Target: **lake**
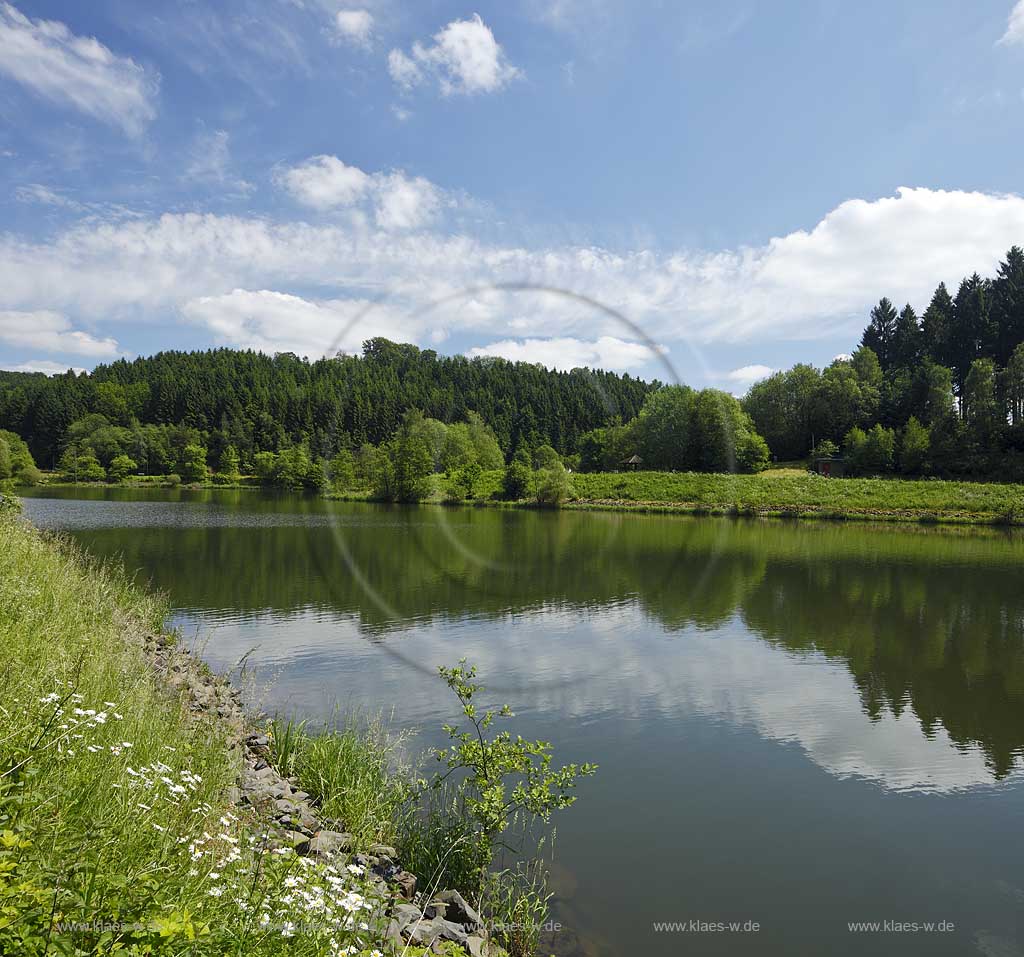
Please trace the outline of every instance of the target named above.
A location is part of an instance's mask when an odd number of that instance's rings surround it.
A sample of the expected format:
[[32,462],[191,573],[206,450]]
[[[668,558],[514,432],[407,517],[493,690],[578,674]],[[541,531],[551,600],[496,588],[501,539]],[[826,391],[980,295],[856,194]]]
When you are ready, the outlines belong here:
[[[969,954],[1008,957],[1024,949],[1024,535],[989,529],[898,527],[575,512],[385,507],[243,491],[142,491],[99,488],[31,490],[26,515],[42,527],[65,529],[96,555],[115,556],[171,597],[174,623],[216,669],[231,669],[244,657],[257,674],[248,694],[265,708],[326,720],[337,705],[393,714],[394,727],[418,731],[417,747],[440,743],[440,724],[457,718],[457,706],[435,671],[465,656],[477,666],[494,702],[512,704],[518,731],[554,741],[556,761],[596,761],[601,770],[580,785],[578,804],[557,817],[555,880],[558,953],[597,955],[754,954],[758,955]],[[918,929],[850,930],[852,921],[918,925]]]

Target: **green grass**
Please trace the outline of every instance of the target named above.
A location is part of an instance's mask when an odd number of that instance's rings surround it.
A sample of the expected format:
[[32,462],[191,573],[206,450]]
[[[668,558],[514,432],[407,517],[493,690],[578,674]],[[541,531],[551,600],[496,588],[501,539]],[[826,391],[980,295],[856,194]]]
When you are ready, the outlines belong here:
[[357,911],[371,930],[357,930],[348,915],[364,898],[363,878],[266,847],[262,823],[227,804],[225,789],[234,782],[237,772],[222,726],[191,713],[185,701],[159,681],[144,651],[145,639],[159,629],[166,610],[161,601],[134,586],[119,569],[99,565],[67,543],[46,538],[16,518],[13,501],[0,495],[0,723],[0,954],[97,953],[220,955],[333,954],[350,945],[362,954],[383,937],[377,913]]
[[1024,524],[1024,486],[956,481],[880,479],[829,479],[809,474],[791,474],[789,469],[757,475],[735,475],[647,472],[578,474],[573,476],[576,506],[618,506],[652,510],[790,515],[797,517],[832,517]]
[[302,789],[320,799],[320,816],[337,822],[338,827],[351,834],[356,850],[366,850],[371,844],[391,844],[396,836],[397,824],[404,816],[413,791],[409,770],[402,765],[404,738],[391,734],[381,717],[362,720],[357,716],[348,716],[340,726],[336,722],[315,733],[307,732],[305,722],[275,719],[270,728],[274,763],[282,772],[294,775]]

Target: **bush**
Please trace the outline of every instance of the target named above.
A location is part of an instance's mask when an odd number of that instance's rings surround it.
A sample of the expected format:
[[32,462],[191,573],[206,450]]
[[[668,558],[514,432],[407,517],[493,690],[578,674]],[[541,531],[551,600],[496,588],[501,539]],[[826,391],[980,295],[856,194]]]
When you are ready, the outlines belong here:
[[559,463],[556,467],[548,468],[538,472],[536,478],[536,499],[539,504],[551,507],[556,507],[572,496],[572,487],[569,474],[563,466]]
[[562,461],[555,449],[549,445],[545,444],[538,447],[533,454],[533,468],[539,471],[559,467],[562,465]]
[[519,459],[513,459],[505,468],[502,480],[502,497],[507,500],[521,500],[529,496],[532,476],[529,466]]
[[108,469],[108,480],[111,482],[120,482],[130,475],[135,473],[138,467],[136,462],[124,453],[113,458]]

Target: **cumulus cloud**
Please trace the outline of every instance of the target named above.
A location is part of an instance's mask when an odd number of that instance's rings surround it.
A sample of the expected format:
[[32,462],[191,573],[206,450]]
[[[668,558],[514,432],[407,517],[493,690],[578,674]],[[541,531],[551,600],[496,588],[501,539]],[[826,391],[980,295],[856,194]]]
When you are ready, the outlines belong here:
[[95,38],[75,35],[62,21],[31,20],[10,4],[4,3],[0,7],[0,71],[44,98],[61,105],[74,108],[108,124],[118,126],[131,136],[139,135],[156,114],[155,101],[159,86],[159,76],[145,69],[130,58],[116,55]]
[[644,344],[604,335],[595,341],[587,341],[570,337],[553,338],[507,339],[484,346],[471,348],[466,354],[471,357],[493,356],[510,360],[537,363],[552,369],[567,370],[580,367],[587,367],[622,371],[643,366],[655,357],[649,347]]
[[739,390],[744,391],[756,382],[772,375],[776,370],[771,367],[760,364],[751,364],[732,370],[726,374],[724,378]]
[[367,325],[359,320],[365,318],[373,322],[373,334],[398,339],[417,337],[418,330],[405,325],[386,307],[361,299],[312,301],[298,296],[265,289],[257,290],[236,289],[226,295],[198,297],[184,304],[182,312],[187,320],[207,328],[219,344],[259,349],[269,353],[284,351],[317,356],[343,351],[357,351],[368,336]]
[[[604,337],[635,338],[621,324],[570,297],[504,290],[479,292],[485,285],[529,283],[578,292],[620,311],[659,343],[697,348],[707,344],[771,342],[841,336],[852,345],[879,294],[923,308],[939,280],[954,283],[972,270],[991,275],[1006,250],[1024,235],[1024,197],[904,188],[891,198],[847,201],[825,215],[813,228],[772,239],[762,245],[716,252],[635,250],[627,252],[572,245],[523,246],[431,229],[389,230],[378,224],[374,190],[367,186],[368,215],[322,223],[281,223],[262,218],[191,213],[111,221],[84,220],[37,242],[6,233],[0,237],[0,310],[47,310],[104,321],[158,319],[177,312],[191,300],[228,295],[235,290],[271,290],[323,301],[381,301],[401,315],[419,315],[443,297],[456,297],[403,330],[410,341],[424,341],[433,329],[473,336],[468,344],[563,337],[593,343]],[[376,334],[370,314],[363,338]]]
[[434,36],[429,44],[414,42],[410,56],[399,49],[392,49],[388,59],[389,73],[399,86],[407,90],[429,78],[435,79],[443,95],[490,93],[501,89],[523,74],[509,62],[502,47],[496,40],[491,29],[475,13],[471,19],[452,21]]
[[340,208],[353,208],[365,203],[372,212],[378,226],[386,230],[419,228],[432,221],[442,206],[442,191],[423,177],[408,177],[403,171],[368,174],[357,167],[348,165],[335,156],[320,155],[279,173],[278,181],[298,202],[321,211]]
[[368,10],[362,9],[341,9],[335,14],[334,23],[334,36],[338,39],[360,47],[369,47],[372,36],[374,18]]
[[88,371],[84,368],[71,366],[48,360],[28,360],[30,361],[3,367],[7,371],[34,373],[43,373],[47,375],[54,375],[63,374],[69,371],[79,374]]
[[998,42],[999,44],[1008,45],[1018,44],[1024,42],[1024,0],[1018,0],[1011,12],[1009,16],[1006,31]]
[[120,351],[117,342],[111,338],[99,339],[85,332],[74,329],[67,317],[57,312],[46,310],[24,311],[0,311],[0,342],[17,347],[100,358],[116,356]]

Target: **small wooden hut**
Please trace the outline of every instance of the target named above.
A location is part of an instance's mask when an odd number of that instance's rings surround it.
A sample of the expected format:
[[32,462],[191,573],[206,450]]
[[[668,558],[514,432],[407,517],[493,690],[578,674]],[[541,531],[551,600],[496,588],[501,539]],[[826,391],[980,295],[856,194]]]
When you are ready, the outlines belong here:
[[638,455],[634,454],[623,462],[622,464],[635,472],[637,469],[643,462],[642,458]]

